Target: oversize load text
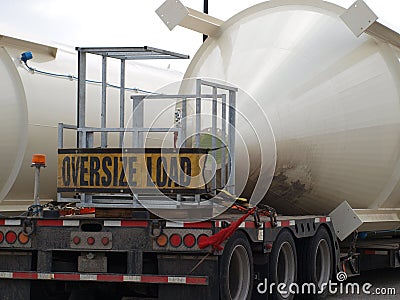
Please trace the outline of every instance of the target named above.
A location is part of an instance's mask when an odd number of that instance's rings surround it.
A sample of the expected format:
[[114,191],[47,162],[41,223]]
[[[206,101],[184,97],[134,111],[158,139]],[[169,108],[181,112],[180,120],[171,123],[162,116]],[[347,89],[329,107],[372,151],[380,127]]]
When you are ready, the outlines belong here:
[[58,188],[70,188],[75,190],[81,188],[93,188],[97,189],[108,188],[116,189],[137,188],[143,189],[154,188],[184,188],[188,189],[193,188],[201,188],[204,184],[199,163],[201,154],[157,153],[131,153],[122,155],[121,153],[112,154],[96,153],[88,154],[58,154]]

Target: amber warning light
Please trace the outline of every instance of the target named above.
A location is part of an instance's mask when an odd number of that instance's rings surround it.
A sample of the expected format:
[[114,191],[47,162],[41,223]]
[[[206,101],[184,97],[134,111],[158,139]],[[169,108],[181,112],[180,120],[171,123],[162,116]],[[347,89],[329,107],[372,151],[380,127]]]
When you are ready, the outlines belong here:
[[45,166],[46,164],[46,156],[43,154],[33,154],[32,157],[32,165],[36,165]]

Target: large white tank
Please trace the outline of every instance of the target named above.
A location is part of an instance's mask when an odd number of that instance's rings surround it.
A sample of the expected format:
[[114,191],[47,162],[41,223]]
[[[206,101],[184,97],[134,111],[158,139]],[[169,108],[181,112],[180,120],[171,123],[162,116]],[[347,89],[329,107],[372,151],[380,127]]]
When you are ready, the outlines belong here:
[[[276,143],[276,166],[269,166],[275,158],[274,150],[269,153],[270,157],[262,162],[275,177],[263,201],[278,209],[279,213],[328,213],[346,199],[353,208],[387,208],[400,207],[400,69],[398,49],[365,33],[357,39],[339,17],[345,10],[338,6],[319,0],[286,0],[262,3],[241,12],[222,24],[218,35],[207,39],[193,59],[184,77],[188,78],[197,77],[215,78],[235,85],[253,97],[268,117]],[[238,97],[237,107],[239,112],[251,119],[255,107]],[[240,171],[246,168],[246,160],[237,155],[237,180],[244,176]],[[250,187],[258,180],[260,173],[253,169],[249,173]],[[260,141],[271,141],[270,131],[266,129]],[[254,140],[248,140],[245,145],[250,149],[259,147]],[[237,132],[246,138],[248,127],[239,127]],[[250,156],[250,161],[260,160],[258,156]],[[243,194],[250,197],[250,188]]]
[[[32,51],[34,57],[29,63],[37,69],[53,73],[77,75],[76,52],[26,41],[6,36],[0,36],[0,120],[1,124],[0,137],[0,202],[0,211],[25,209],[28,205],[32,204],[33,192],[33,171],[30,167],[31,154],[36,153],[43,153],[47,155],[47,168],[42,171],[40,196],[43,201],[54,199],[56,195],[57,165],[57,124],[61,122],[69,124],[76,124],[76,81],[63,78],[52,77],[30,72],[20,63],[20,54],[25,51]],[[155,91],[166,84],[180,80],[183,74],[167,69],[161,69],[139,63],[126,62],[126,86],[139,88],[150,91]],[[87,124],[93,126],[100,126],[100,109],[101,89],[100,85],[88,84],[87,91]],[[108,125],[118,127],[119,89],[108,88]],[[88,79],[101,80],[101,57],[88,57]],[[108,63],[108,82],[119,86],[119,61],[114,61],[110,59]],[[127,91],[126,96],[127,108],[130,103],[130,96],[134,91]],[[70,133],[69,140],[74,141],[74,134]],[[126,120],[130,117],[127,113]]]

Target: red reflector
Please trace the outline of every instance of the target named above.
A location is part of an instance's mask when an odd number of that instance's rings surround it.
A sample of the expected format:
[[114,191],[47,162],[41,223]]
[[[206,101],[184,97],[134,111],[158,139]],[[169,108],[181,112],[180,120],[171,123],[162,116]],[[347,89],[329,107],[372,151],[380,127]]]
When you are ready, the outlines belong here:
[[95,243],[95,239],[93,237],[89,237],[87,238],[87,242],[89,245],[93,245]]
[[202,242],[202,240],[207,238],[209,237],[205,234],[201,234],[201,236],[200,234],[197,240],[198,245],[199,244],[201,240]]
[[109,243],[110,242],[108,237],[103,237],[101,241],[104,246],[108,245]]
[[0,243],[2,243],[4,239],[4,235],[3,232],[0,231]]
[[80,237],[76,236],[73,238],[73,243],[77,245],[78,245],[81,241]]
[[192,234],[187,234],[186,236],[185,234],[183,241],[185,246],[189,248],[193,247],[195,245],[196,241],[196,239],[194,235]]
[[6,234],[5,238],[6,238],[7,243],[12,244],[14,244],[17,239],[17,237],[16,233],[12,231],[8,231]]
[[172,234],[170,237],[170,242],[171,246],[175,247],[175,248],[180,246],[182,242],[182,239],[180,235],[178,234]]

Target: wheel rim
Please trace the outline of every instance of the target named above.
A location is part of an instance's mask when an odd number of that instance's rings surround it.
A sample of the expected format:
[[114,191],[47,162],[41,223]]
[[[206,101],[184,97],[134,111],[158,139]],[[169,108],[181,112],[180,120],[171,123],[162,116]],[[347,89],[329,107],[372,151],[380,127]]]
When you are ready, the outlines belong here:
[[286,283],[286,293],[280,295],[284,298],[288,298],[291,294],[288,291],[289,286],[295,281],[295,277],[296,267],[293,248],[289,242],[283,242],[279,250],[277,268],[276,273],[277,283]]
[[316,257],[316,263],[315,265],[316,269],[315,271],[318,287],[321,288],[322,284],[328,282],[330,278],[331,270],[331,255],[329,246],[328,242],[324,239],[321,239],[318,244],[317,248]]
[[230,299],[235,300],[239,300],[246,299],[249,292],[249,287],[251,279],[251,268],[249,262],[249,257],[247,251],[245,247],[241,245],[237,245],[233,250],[230,258],[229,265],[229,269],[228,278]]

